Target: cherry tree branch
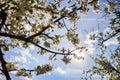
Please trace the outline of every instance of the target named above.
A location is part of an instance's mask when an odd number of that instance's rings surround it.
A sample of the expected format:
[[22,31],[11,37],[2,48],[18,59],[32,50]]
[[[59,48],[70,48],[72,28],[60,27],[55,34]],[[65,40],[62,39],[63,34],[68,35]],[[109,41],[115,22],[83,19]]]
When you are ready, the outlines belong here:
[[54,37],[49,36],[49,34],[42,33],[41,35],[45,36],[50,39],[53,39]]
[[29,41],[29,42],[42,49],[43,50],[44,50],[51,53],[62,55],[72,55],[74,54],[67,53],[57,52],[49,50],[37,44],[32,41]]
[[[30,39],[36,36],[39,36],[40,35],[51,26],[49,25],[48,25],[44,28],[43,29],[43,30],[38,32],[38,33],[32,35],[28,37]],[[60,21],[62,19],[66,17],[65,15],[63,16],[62,16],[54,21],[55,23]],[[72,11],[67,14],[68,15],[69,15],[75,11]],[[80,7],[75,10],[80,10],[82,8]]]
[[[36,70],[34,69],[25,69],[24,71],[34,72]],[[18,69],[15,69],[11,70],[11,72],[14,71],[20,71]]]
[[111,68],[111,70],[115,71],[116,73],[120,74],[120,71],[119,71],[114,67],[110,64],[104,61],[103,62]]
[[[113,34],[107,38],[102,40],[101,44],[102,44],[110,39],[114,37],[119,33],[120,33],[120,31],[117,31],[117,32]],[[119,30],[119,29],[118,28],[118,30]]]
[[16,39],[29,43],[33,44],[38,47],[41,48],[41,49],[51,53],[62,55],[72,55],[74,54],[67,53],[57,52],[49,50],[39,45],[28,38],[25,38],[21,36],[13,35],[6,33],[0,33],[0,36],[2,36]]
[[6,80],[11,80],[10,76],[6,67],[6,61],[4,59],[3,54],[1,48],[0,50],[0,59],[1,65],[3,70],[2,71],[6,77]]

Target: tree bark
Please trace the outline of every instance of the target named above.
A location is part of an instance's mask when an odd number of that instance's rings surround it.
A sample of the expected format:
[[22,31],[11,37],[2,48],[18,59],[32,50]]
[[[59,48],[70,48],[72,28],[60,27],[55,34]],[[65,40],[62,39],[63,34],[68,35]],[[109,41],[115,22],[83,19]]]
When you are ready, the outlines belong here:
[[6,78],[6,80],[11,80],[10,76],[6,67],[6,61],[4,59],[3,54],[1,48],[0,50],[0,59],[2,68],[2,72],[3,72]]

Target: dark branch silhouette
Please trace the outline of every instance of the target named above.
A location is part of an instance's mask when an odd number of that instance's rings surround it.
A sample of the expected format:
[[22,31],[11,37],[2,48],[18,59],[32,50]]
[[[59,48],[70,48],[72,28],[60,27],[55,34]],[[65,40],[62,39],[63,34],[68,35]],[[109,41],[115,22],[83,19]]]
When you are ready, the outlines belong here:
[[[32,38],[40,35],[51,26],[49,25],[44,28],[42,29],[44,30],[39,31],[39,32],[28,37],[30,40]],[[61,17],[57,19],[54,21],[55,23],[60,21],[62,19],[66,17],[67,16],[61,16]],[[72,11],[67,14],[69,15],[75,11]],[[82,8],[80,7],[75,10],[80,10]]]
[[118,34],[120,33],[120,29],[118,29],[117,28],[116,33],[113,34],[107,38],[102,40],[101,44],[102,44],[110,39],[114,37]]
[[25,38],[21,36],[19,36],[15,35],[17,36],[6,33],[0,33],[0,36],[2,36],[16,39],[24,41],[24,42],[33,44],[38,47],[41,48],[41,49],[51,53],[62,55],[72,55],[74,54],[67,53],[57,52],[49,50],[41,46],[36,43],[35,43],[31,40],[29,38]]
[[10,76],[6,67],[6,61],[4,59],[3,54],[1,48],[0,51],[0,60],[2,68],[2,71],[6,77],[6,80],[11,80]]

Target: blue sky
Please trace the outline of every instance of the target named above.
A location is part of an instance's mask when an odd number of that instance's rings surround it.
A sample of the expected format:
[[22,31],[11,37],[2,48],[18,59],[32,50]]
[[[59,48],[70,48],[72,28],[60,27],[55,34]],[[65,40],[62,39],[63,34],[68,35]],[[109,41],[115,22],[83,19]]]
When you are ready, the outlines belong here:
[[[94,50],[95,52],[95,46],[91,44],[93,43],[91,41],[87,41],[87,33],[83,30],[87,30],[89,34],[90,33],[92,32],[92,28],[94,28],[96,32],[97,28],[95,27],[99,24],[98,23],[95,19],[95,18],[96,17],[92,18],[88,16],[87,17],[85,16],[87,18],[83,18],[83,20],[79,20],[78,23],[78,33],[80,34],[79,36],[81,40],[81,45],[85,45],[89,48],[90,52],[91,53],[81,53],[84,58],[85,56],[85,60],[82,60],[78,61],[74,59],[73,59],[71,63],[66,65],[59,59],[55,61],[49,61],[48,58],[48,54],[41,56],[37,54],[36,53],[35,48],[36,50],[36,47],[32,45],[29,49],[24,49],[20,47],[19,48],[15,48],[12,50],[10,52],[7,56],[6,54],[6,59],[20,63],[18,66],[27,67],[25,68],[31,69],[35,69],[33,68],[39,64],[40,65],[50,63],[53,65],[53,71],[46,74],[40,75],[39,76],[33,75],[33,78],[31,79],[22,77],[18,77],[14,76],[14,73],[11,74],[12,78],[12,80],[81,80],[81,77],[85,76],[83,75],[82,74],[82,70],[86,70],[90,68],[94,63],[93,63],[92,59],[90,59],[89,55],[93,55],[95,54]],[[69,46],[69,44],[64,44],[65,43],[64,40],[62,45],[61,43],[61,46]],[[95,76],[93,80],[99,80],[101,79],[97,76]],[[86,40],[86,42],[84,41],[85,40]]]
[[[89,56],[89,55],[93,55],[99,52],[95,47],[93,44],[96,41],[92,41],[88,40],[88,35],[92,33],[96,33],[98,30],[98,23],[100,27],[99,31],[100,29],[102,32],[104,28],[108,25],[108,21],[104,21],[106,20],[101,18],[99,19],[97,19],[103,15],[99,14],[96,14],[90,11],[91,12],[87,15],[89,16],[81,15],[81,19],[77,22],[78,28],[77,33],[79,33],[79,37],[81,41],[80,44],[80,45],[84,45],[88,47],[86,48],[89,48],[89,52],[87,53],[81,53],[79,54],[86,58],[84,59],[86,60],[82,60],[78,61],[74,59],[73,59],[71,63],[66,65],[59,59],[55,61],[49,61],[48,58],[49,54],[44,54],[46,55],[41,56],[36,53],[36,47],[32,45],[28,49],[24,49],[20,47],[15,48],[11,50],[9,54],[5,55],[5,58],[10,61],[18,62],[20,64],[15,64],[18,66],[25,67],[30,69],[34,69],[35,66],[44,64],[51,63],[53,66],[53,71],[50,72],[46,74],[40,75],[39,76],[33,75],[33,77],[31,79],[26,77],[16,77],[13,72],[12,74],[11,72],[12,80],[81,80],[81,77],[85,76],[83,75],[82,74],[82,70],[86,70],[93,66],[94,65],[93,61]],[[72,45],[68,44],[67,45],[65,40],[63,40],[61,45],[58,46],[64,46],[68,47],[69,46],[73,47]],[[114,43],[112,43],[106,42],[107,45],[114,44],[115,44],[115,40],[114,40],[109,41]],[[93,80],[100,80],[100,78],[99,77],[95,75]],[[68,23],[67,23],[68,25],[70,24]],[[59,55],[58,57],[60,57]],[[57,31],[56,32],[57,34]]]
[[[10,74],[12,75],[12,80],[80,80],[81,77],[83,77],[82,72],[82,70],[85,70],[89,68],[93,65],[93,61],[89,58],[89,53],[88,54],[84,53],[81,53],[84,58],[85,56],[85,60],[82,60],[78,61],[74,59],[72,60],[71,64],[68,64],[66,65],[59,59],[55,61],[49,61],[48,58],[48,54],[41,56],[37,54],[36,53],[35,48],[36,50],[36,47],[32,45],[29,49],[24,49],[20,47],[19,48],[15,48],[12,50],[10,52],[7,56],[6,54],[6,59],[20,63],[18,66],[26,67],[27,68],[32,69],[39,64],[39,65],[47,63],[51,63],[53,66],[53,71],[49,73],[37,76],[33,75],[33,78],[31,79],[27,78],[19,77],[14,76],[14,73]],[[89,34],[91,32],[94,27],[95,31],[97,30],[96,26],[97,26],[99,22],[97,21],[96,20],[96,16],[95,16],[92,18],[88,16],[83,16],[83,18],[80,18],[82,19],[78,21],[78,32],[76,32],[80,34],[79,36],[81,40],[81,45],[87,45],[87,46],[90,50],[91,53],[90,54],[91,55],[95,54],[95,52],[93,52],[95,48],[94,47],[91,42],[87,41],[88,42],[87,44],[83,41],[87,39],[87,33],[83,30],[87,30]],[[65,43],[67,42],[64,42],[63,40],[63,44],[59,45],[62,46],[66,46],[66,47],[70,45]],[[98,76],[93,79],[96,80],[97,77],[97,80],[99,80]]]

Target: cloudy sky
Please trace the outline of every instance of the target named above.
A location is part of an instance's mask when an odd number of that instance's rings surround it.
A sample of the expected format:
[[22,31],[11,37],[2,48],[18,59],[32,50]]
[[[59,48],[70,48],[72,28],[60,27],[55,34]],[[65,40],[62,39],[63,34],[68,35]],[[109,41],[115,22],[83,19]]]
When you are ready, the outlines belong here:
[[[35,69],[33,68],[39,64],[40,65],[50,63],[53,65],[53,71],[50,72],[46,74],[40,75],[39,76],[33,75],[33,77],[31,79],[26,77],[17,77],[13,75],[16,73],[11,73],[12,79],[13,80],[79,80],[85,75],[82,75],[82,71],[85,70],[89,69],[93,64],[92,58],[91,60],[89,56],[89,55],[93,55],[95,54],[94,50],[95,52],[95,46],[93,45],[96,41],[89,40],[89,34],[97,33],[98,31],[98,29],[96,28],[100,22],[101,21],[105,21],[103,20],[102,19],[97,21],[96,18],[97,17],[90,18],[92,17],[87,16],[83,16],[83,18],[80,18],[82,19],[78,21],[78,33],[80,34],[79,36],[81,40],[81,45],[86,45],[88,49],[89,52],[87,53],[81,53],[79,54],[81,55],[86,59],[82,60],[79,60],[79,61],[75,59],[73,59],[71,63],[66,65],[60,60],[53,61],[49,61],[47,55],[43,56],[39,56],[35,51],[36,47],[32,45],[28,49],[24,49],[20,47],[19,48],[15,48],[9,52],[11,53],[7,55],[6,54],[6,59],[20,63],[21,64],[17,64],[15,65],[25,67],[29,69]],[[96,77],[95,75],[94,80],[98,79],[97,80],[100,78],[97,76]],[[65,44],[65,46],[69,46],[69,44]],[[79,52],[76,51],[76,53],[80,53]],[[107,42],[106,45],[109,45]],[[114,42],[115,41],[111,42],[114,43]],[[84,37],[83,35],[84,33]]]
[[[89,52],[88,53],[82,52],[84,53],[79,53],[86,59],[82,60],[79,61],[75,59],[74,58],[70,64],[65,65],[61,60],[51,61],[48,60],[48,55],[38,56],[40,55],[36,54],[36,50],[35,52],[36,47],[32,45],[31,44],[30,48],[26,49],[20,48],[22,47],[12,49],[9,54],[4,57],[8,60],[20,63],[20,64],[15,63],[17,64],[15,65],[25,67],[31,69],[32,69],[39,64],[40,65],[50,63],[53,65],[53,71],[50,72],[46,74],[40,75],[39,76],[33,75],[33,77],[31,79],[26,77],[16,77],[14,71],[12,74],[11,72],[12,80],[81,80],[81,79],[84,75],[82,73],[83,70],[86,70],[90,68],[94,64],[92,60],[89,56],[89,55],[93,55],[97,53],[98,52],[95,47],[94,43],[96,43],[96,41],[89,40],[89,34],[98,33],[99,30],[103,30],[106,26],[108,24],[107,20],[105,23],[105,19],[99,18],[101,19],[97,19],[102,15],[90,12],[89,14],[91,14],[88,16],[82,15],[81,18],[77,23],[78,27],[78,29],[77,33],[79,33],[79,37],[81,40],[81,45],[83,45],[87,46]],[[116,44],[116,40],[112,39],[104,43],[107,45]],[[99,76],[95,75],[94,78],[94,80],[100,80]],[[69,46],[69,44],[65,44],[64,46]],[[106,29],[104,30],[108,30],[110,29]],[[77,54],[77,51],[76,52]]]
[[[79,61],[75,59],[73,59],[71,63],[66,65],[60,60],[53,61],[49,61],[47,55],[41,56],[37,55],[35,51],[36,47],[32,45],[28,49],[24,49],[20,47],[19,48],[15,48],[9,52],[11,53],[7,55],[6,54],[6,59],[20,63],[21,64],[17,64],[17,66],[20,66],[25,67],[29,69],[35,69],[33,68],[39,64],[40,65],[50,63],[53,65],[53,71],[50,72],[46,74],[40,75],[39,76],[33,75],[33,77],[31,79],[26,77],[16,77],[13,72],[12,74],[11,72],[12,80],[81,80],[81,78],[85,75],[82,75],[82,71],[85,70],[89,69],[92,65],[94,65],[93,61],[92,60],[89,56],[89,55],[93,55],[98,52],[94,51],[96,50],[95,46],[93,44],[97,42],[95,41],[89,40],[89,34],[97,33],[98,31],[96,27],[97,26],[98,26],[99,21],[96,21],[95,17],[93,18],[92,18],[88,16],[84,18],[78,21],[78,33],[80,34],[79,36],[82,41],[81,42],[82,45],[86,45],[88,49],[89,52],[87,53],[80,53],[80,55],[81,55],[86,59],[82,60],[79,60]],[[105,43],[106,45],[115,44],[115,40],[112,39]],[[100,80],[99,77],[100,76],[94,76],[94,80]],[[66,46],[68,45],[70,44],[66,44]],[[93,28],[94,30],[94,31],[92,30]],[[87,34],[86,32],[87,30]],[[84,37],[83,35],[84,33]],[[77,51],[76,52],[77,54]]]

